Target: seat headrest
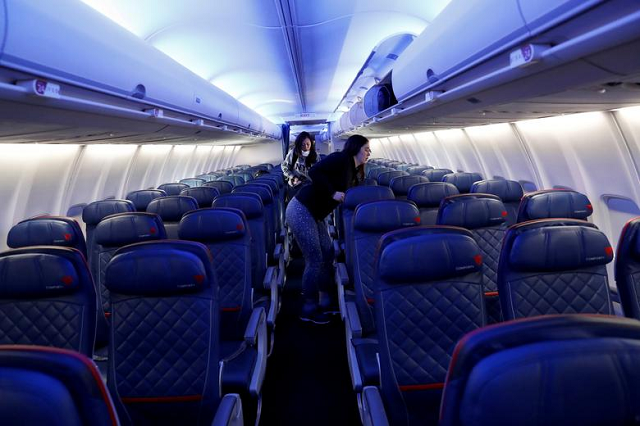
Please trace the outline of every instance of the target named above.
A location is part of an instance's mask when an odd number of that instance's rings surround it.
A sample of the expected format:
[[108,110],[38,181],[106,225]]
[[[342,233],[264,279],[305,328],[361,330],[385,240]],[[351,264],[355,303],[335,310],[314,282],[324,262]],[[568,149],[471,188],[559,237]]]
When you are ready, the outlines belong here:
[[427,169],[422,172],[422,175],[428,178],[430,182],[441,182],[443,177],[448,174],[454,173],[453,172],[453,171],[449,169]]
[[420,213],[414,203],[404,200],[384,200],[362,203],[355,209],[353,220],[353,229],[358,231],[367,232],[379,232],[383,233],[403,227],[416,226],[420,225]]
[[391,179],[389,186],[396,195],[406,195],[411,187],[414,185],[422,183],[429,183],[428,178],[416,175],[412,175],[410,176],[401,176]]
[[504,223],[507,215],[503,202],[497,196],[489,194],[459,194],[444,199],[441,204],[438,213],[437,224],[442,225],[457,226],[470,229],[498,226]]
[[127,194],[126,199],[132,201],[137,211],[145,211],[149,203],[154,199],[159,197],[163,197],[167,195],[164,191],[157,189],[149,189],[147,190],[143,190],[133,191]]
[[190,187],[197,187],[202,186],[202,185],[207,182],[203,179],[195,178],[185,178],[187,179],[182,179],[178,182],[188,185]]
[[359,186],[348,189],[345,194],[344,209],[353,210],[361,203],[370,201],[387,200],[391,200],[395,198],[392,190],[388,187],[376,186]]
[[481,251],[474,239],[466,230],[452,227],[422,227],[409,230],[401,230],[389,233],[382,237],[379,248],[378,276],[387,283],[397,283],[401,284],[442,280],[480,271],[483,263]]
[[214,198],[221,194],[220,193],[219,190],[213,187],[202,186],[200,187],[192,188],[188,188],[181,191],[180,195],[194,198],[200,208],[209,207],[212,205]]
[[189,185],[187,185],[183,183],[166,183],[158,186],[158,190],[163,190],[168,196],[175,195],[179,195],[182,190],[189,188]]
[[459,194],[458,190],[453,184],[442,182],[431,182],[429,183],[425,183],[417,184],[411,187],[407,194],[407,199],[408,199],[416,203],[419,208],[431,208],[438,207],[443,199],[450,196]]
[[138,212],[122,213],[106,217],[96,226],[95,235],[96,243],[105,246],[119,247],[139,242],[162,239],[166,239],[166,234],[163,222],[157,214]]
[[179,231],[179,238],[184,240],[197,241],[205,243],[219,241],[233,240],[243,238],[247,232],[247,226],[245,218],[241,210],[228,208],[207,208],[190,212],[184,215],[180,222]]
[[481,175],[477,173],[453,173],[442,176],[442,181],[454,184],[458,188],[459,192],[463,193],[467,193],[470,191],[472,184],[483,179]]
[[84,207],[82,215],[82,218],[86,225],[96,225],[105,217],[114,214],[126,212],[132,212],[136,211],[134,204],[128,200],[119,200],[114,199],[110,200],[102,200],[93,202]]
[[413,175],[420,175],[426,170],[435,169],[431,166],[410,166],[412,167],[408,167],[406,171],[410,174]]
[[[144,244],[128,246],[126,250],[117,252],[107,266],[105,276],[105,285],[111,292],[129,295],[163,296],[200,292],[211,287],[210,266],[204,265],[202,256],[185,250],[181,250],[177,241],[171,241],[172,245],[155,244],[151,247],[137,249]],[[179,243],[187,243],[187,241],[180,241]],[[205,251],[207,247],[201,246]]]
[[207,182],[202,186],[207,187],[211,187],[215,188],[222,194],[230,193],[232,190],[234,185],[230,182],[222,180],[217,180],[215,181]]
[[44,216],[24,220],[13,226],[10,230],[7,237],[7,245],[12,248],[16,248],[40,245],[49,245],[78,248],[85,251],[84,237],[78,224],[74,219],[62,217],[48,217]]
[[559,190],[544,190],[538,191],[524,195],[520,204],[517,221],[520,222],[531,220],[547,218],[562,218],[587,219],[593,212],[593,207],[586,195],[572,190]]
[[198,209],[198,202],[193,197],[183,196],[168,196],[166,197],[162,197],[152,200],[147,207],[147,212],[157,214],[162,218],[163,222],[179,222],[184,214],[190,211]]
[[506,239],[509,251],[508,257],[511,268],[522,271],[551,271],[570,270],[608,264],[613,258],[613,249],[604,233],[592,226],[569,225],[565,226],[536,226],[537,221],[526,223],[531,225],[523,227],[515,227],[509,230]]
[[256,193],[251,193],[237,192],[239,193],[226,194],[216,197],[212,205],[215,208],[230,208],[237,209],[243,212],[245,218],[249,220],[257,218],[263,217],[264,213],[264,207],[260,198]]
[[235,184],[233,185],[241,185],[245,183],[245,181],[243,177],[237,174],[229,174],[226,178],[226,179],[231,181]]
[[240,192],[245,193],[253,193],[259,195],[263,203],[263,205],[267,205],[273,203],[273,195],[269,187],[263,184],[250,184],[237,185],[232,191],[232,193],[236,193]]
[[521,185],[518,181],[499,179],[493,180],[483,180],[473,183],[470,192],[473,193],[484,193],[496,195],[504,202],[520,202],[523,195],[523,190]]
[[402,171],[390,171],[379,174],[377,178],[379,185],[389,186],[392,179],[397,177],[404,176],[408,176],[410,175],[406,172]]
[[[15,252],[11,251],[0,257],[0,298],[30,298],[57,297],[75,292],[82,287],[81,276],[88,277],[88,271],[82,254],[76,249],[47,247],[46,250],[22,249]],[[79,268],[85,268],[84,274]]]

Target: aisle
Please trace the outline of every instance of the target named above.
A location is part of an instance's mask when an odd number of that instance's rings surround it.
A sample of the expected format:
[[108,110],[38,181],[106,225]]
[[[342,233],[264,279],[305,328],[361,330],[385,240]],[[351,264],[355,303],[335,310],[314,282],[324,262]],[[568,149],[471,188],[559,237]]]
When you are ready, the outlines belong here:
[[267,373],[263,391],[263,400],[261,425],[328,425],[335,426],[360,424],[355,393],[352,391],[346,356],[343,325],[338,314],[329,325],[317,325],[300,321],[297,315],[299,300],[299,289],[304,260],[294,258],[287,271],[288,279],[284,294],[283,306],[277,322],[275,351],[268,361]]

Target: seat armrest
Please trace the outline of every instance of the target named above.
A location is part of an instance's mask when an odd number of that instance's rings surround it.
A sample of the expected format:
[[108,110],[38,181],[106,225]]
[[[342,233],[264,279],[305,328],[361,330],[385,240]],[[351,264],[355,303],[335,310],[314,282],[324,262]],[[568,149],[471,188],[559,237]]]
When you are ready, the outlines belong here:
[[335,273],[335,279],[337,287],[338,300],[340,311],[341,318],[344,322],[346,316],[345,295],[345,286],[349,284],[349,280],[348,273],[345,263],[337,263]]
[[332,241],[334,253],[335,258],[337,258],[340,256],[341,252],[339,241],[336,239],[335,239]]
[[346,310],[345,322],[351,333],[352,338],[358,338],[362,337],[362,326],[359,317],[356,304],[353,302],[345,302]]
[[277,260],[278,259],[279,259],[283,256],[284,252],[284,248],[282,243],[277,243],[279,244],[276,244],[273,255],[273,258]]
[[266,315],[265,311],[263,307],[254,308],[252,312],[246,327],[244,334],[244,340],[249,346],[255,347],[258,343],[260,329],[266,321]]
[[334,240],[338,238],[336,229],[334,225],[329,224],[328,226],[327,226],[330,237]]
[[212,426],[242,426],[244,423],[242,407],[242,403],[239,394],[226,394],[221,400],[212,423]]
[[366,426],[389,426],[389,424],[384,407],[384,406],[378,387],[368,386],[363,389],[362,398],[362,413],[363,424]]
[[278,312],[279,306],[278,281],[279,276],[278,271],[276,267],[272,266],[267,268],[263,282],[264,288],[269,290],[270,294],[270,301],[269,310],[267,313],[267,322],[271,328],[273,327]]

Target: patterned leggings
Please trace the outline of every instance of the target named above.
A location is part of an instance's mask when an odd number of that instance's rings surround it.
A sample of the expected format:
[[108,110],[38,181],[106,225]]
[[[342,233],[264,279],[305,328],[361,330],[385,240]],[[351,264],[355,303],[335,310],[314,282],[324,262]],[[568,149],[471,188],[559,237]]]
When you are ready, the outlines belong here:
[[325,220],[316,221],[306,207],[295,198],[289,202],[286,212],[286,220],[303,254],[305,261],[305,267],[302,279],[302,295],[305,300],[318,303],[318,291],[328,291],[331,285],[334,273],[333,266],[333,251]]

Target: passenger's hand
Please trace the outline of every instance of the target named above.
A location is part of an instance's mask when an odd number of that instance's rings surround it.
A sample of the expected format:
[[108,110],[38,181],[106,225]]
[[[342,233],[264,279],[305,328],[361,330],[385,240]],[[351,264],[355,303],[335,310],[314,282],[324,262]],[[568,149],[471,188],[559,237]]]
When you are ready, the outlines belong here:
[[337,191],[333,194],[332,198],[336,201],[341,202],[343,202],[345,197],[345,193],[344,192]]
[[293,185],[294,186],[298,185],[300,183],[300,179],[298,177],[294,177],[292,181]]

